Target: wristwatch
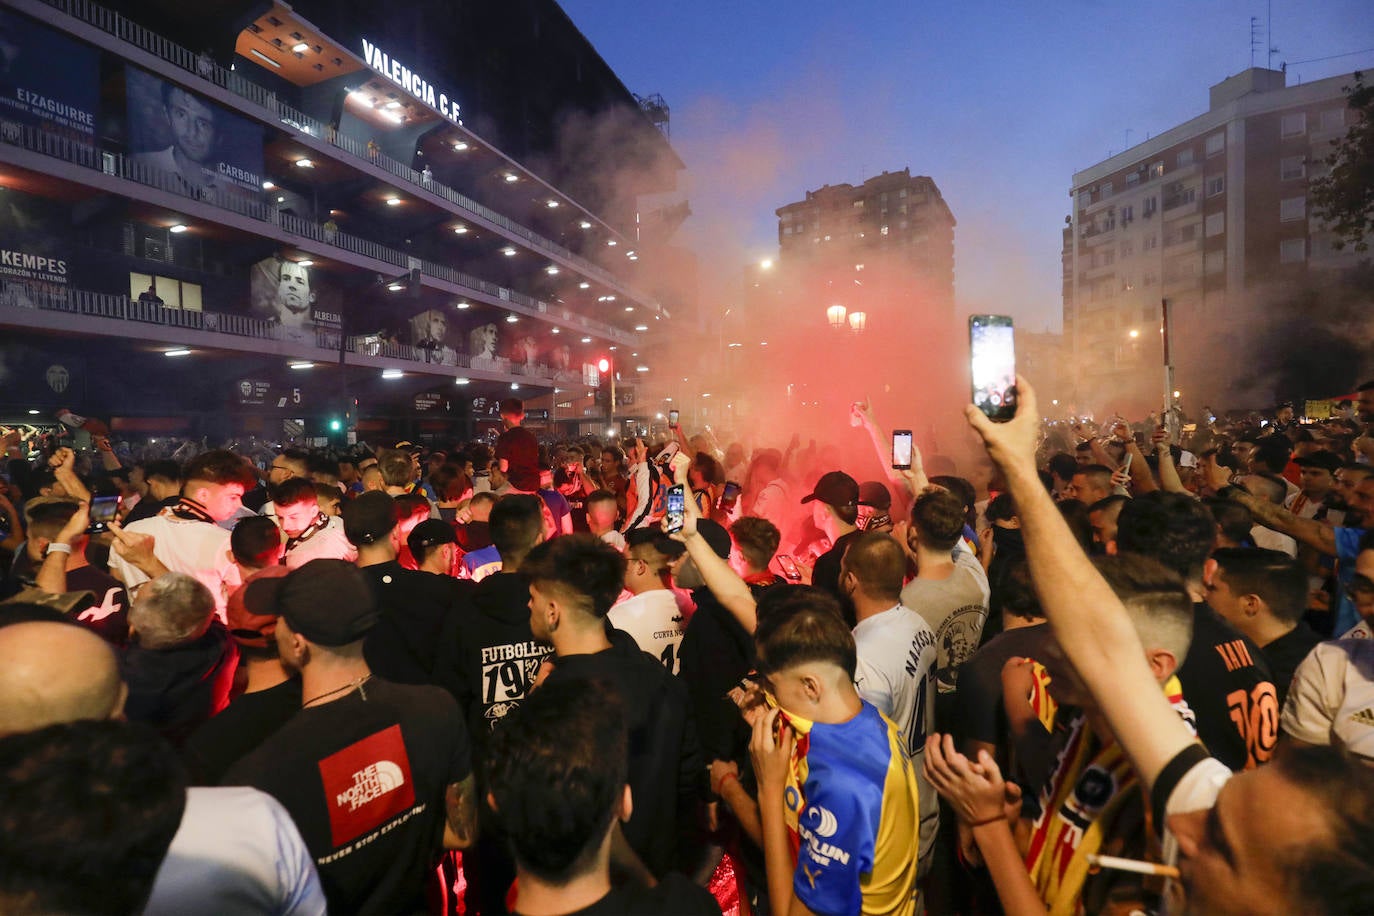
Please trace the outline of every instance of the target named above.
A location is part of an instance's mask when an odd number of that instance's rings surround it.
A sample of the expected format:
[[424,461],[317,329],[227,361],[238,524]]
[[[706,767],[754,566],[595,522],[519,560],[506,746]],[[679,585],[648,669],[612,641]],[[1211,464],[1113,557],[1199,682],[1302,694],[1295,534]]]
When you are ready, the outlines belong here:
[[45,549],[44,554],[45,558],[53,554],[59,554],[70,555],[72,552],[72,545],[67,543],[50,542]]

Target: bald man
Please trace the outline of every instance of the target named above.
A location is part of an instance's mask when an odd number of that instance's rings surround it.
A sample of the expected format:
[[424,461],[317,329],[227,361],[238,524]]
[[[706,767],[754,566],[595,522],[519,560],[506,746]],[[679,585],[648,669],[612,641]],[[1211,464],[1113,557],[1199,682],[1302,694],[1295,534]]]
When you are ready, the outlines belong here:
[[81,720],[122,718],[128,691],[120,676],[115,654],[106,642],[84,627],[59,622],[26,622],[0,628],[0,736],[31,731],[50,725]]
[[[313,862],[286,810],[270,796],[247,787],[189,789],[183,819],[160,868],[145,915],[190,913],[212,900],[220,912],[324,914],[325,902]],[[122,718],[127,692],[113,650],[94,633],[71,623],[40,621],[0,626],[0,737],[80,720]]]

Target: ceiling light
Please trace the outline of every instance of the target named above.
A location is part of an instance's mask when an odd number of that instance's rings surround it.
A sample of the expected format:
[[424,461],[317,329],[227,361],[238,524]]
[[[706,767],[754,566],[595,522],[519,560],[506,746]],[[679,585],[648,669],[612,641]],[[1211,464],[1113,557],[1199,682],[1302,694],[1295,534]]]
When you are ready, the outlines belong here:
[[275,60],[263,54],[255,49],[249,49],[249,53],[268,64],[272,67],[277,69],[281,69],[281,64]]
[[304,267],[308,267],[313,266],[314,263],[313,260],[308,259],[304,259],[297,262],[298,266]]
[[292,46],[292,51],[299,54],[309,50],[309,44],[303,41]]
[[609,247],[614,247],[619,243],[615,239],[611,239],[606,242]]
[[628,260],[632,261],[636,261],[639,259],[637,255],[630,255],[628,259]]
[[501,250],[505,256],[510,257],[515,256],[516,252],[517,253],[515,248],[509,246]]
[[384,369],[381,374],[381,378],[389,380],[402,378],[404,374],[403,370],[393,369]]
[[454,232],[460,235],[469,233],[469,228],[463,224],[458,226],[454,227]]
[[508,183],[513,183],[519,180],[518,176],[513,173],[506,173],[504,176],[504,180]]
[[459,377],[455,378],[455,385],[466,385],[470,383],[470,379],[463,377]]
[[470,303],[464,300],[461,300],[457,302],[455,307],[460,310],[465,310],[470,308]]
[[615,301],[617,297],[614,295],[607,295],[605,298],[606,301]]
[[29,415],[39,415],[40,411],[37,409],[31,409],[27,411]]
[[387,289],[394,292],[404,289],[404,285],[398,282],[393,282],[388,285]]
[[636,309],[635,308],[634,306],[626,306],[625,309],[626,312],[632,312]]
[[308,158],[303,158],[296,160],[294,164],[298,167],[303,168],[313,168],[314,164],[312,160]]
[[728,348],[740,348],[743,346],[742,343],[737,342],[733,342],[728,344]]
[[192,351],[186,348],[176,348],[164,351],[164,355],[168,357],[180,357],[190,355]]
[[561,333],[561,329],[555,326],[552,330],[552,334],[556,335]]
[[546,273],[550,275],[556,275],[560,272],[558,267],[552,265],[546,268]]
[[546,206],[551,209],[558,208],[560,205],[557,200],[548,200]]
[[636,367],[636,371],[642,373],[650,371],[648,366],[641,365]]
[[648,325],[637,325],[635,328],[636,331],[643,332],[648,330]]
[[293,370],[306,370],[314,368],[314,363],[309,361],[296,361],[289,364],[289,368]]
[[185,232],[188,228],[186,225],[178,223],[171,226],[168,230],[172,233],[179,234]]
[[590,282],[583,282],[579,283],[579,289],[585,290],[590,288]]
[[267,180],[263,182],[262,187],[265,190],[271,190],[276,188],[276,186],[271,180]]
[[592,342],[592,337],[584,337],[580,339],[582,344],[588,344]]
[[468,143],[464,141],[458,141],[453,144],[453,149],[458,152],[466,151],[470,148]]
[[283,203],[287,199],[283,196],[279,196],[275,199],[279,203]]
[[592,228],[592,223],[588,221],[584,220],[580,222],[580,228],[584,229],[584,230]]
[[507,323],[516,323],[519,319],[517,315],[513,314],[509,314],[506,318]]
[[510,388],[511,386],[511,390],[519,390],[519,383],[513,382],[512,382]]
[[388,206],[397,206],[402,203],[401,199],[397,197],[390,197],[385,201]]
[[703,398],[707,398],[711,397],[711,393],[703,393],[699,396]]
[[386,103],[385,108],[390,109],[398,109],[402,107],[402,103],[397,100],[393,99]]
[[383,111],[379,113],[385,118],[393,123],[398,124],[403,123],[405,119],[403,115],[395,111]]

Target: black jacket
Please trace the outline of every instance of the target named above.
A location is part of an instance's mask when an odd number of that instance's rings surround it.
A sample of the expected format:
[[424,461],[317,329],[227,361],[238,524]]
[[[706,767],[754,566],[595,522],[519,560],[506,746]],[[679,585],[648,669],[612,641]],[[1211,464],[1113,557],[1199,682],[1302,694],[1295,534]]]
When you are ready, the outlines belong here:
[[147,724],[155,728],[174,745],[180,746],[194,729],[227,707],[239,653],[225,626],[217,619],[212,621],[206,633],[187,643],[166,649],[146,649],[135,640],[122,656],[123,675],[129,691],[124,711],[129,720]]
[[753,639],[728,610],[721,605],[706,588],[692,592],[697,609],[688,623],[679,650],[679,676],[687,690],[704,758],[708,762],[717,759],[745,763],[749,732],[736,704],[726,696],[756,664]]
[[411,684],[439,684],[438,668],[441,633],[450,618],[470,614],[470,599],[474,587],[472,583],[445,576],[405,569],[396,560],[360,568],[372,589],[379,612],[378,621],[364,641],[364,657],[374,674],[394,683]]

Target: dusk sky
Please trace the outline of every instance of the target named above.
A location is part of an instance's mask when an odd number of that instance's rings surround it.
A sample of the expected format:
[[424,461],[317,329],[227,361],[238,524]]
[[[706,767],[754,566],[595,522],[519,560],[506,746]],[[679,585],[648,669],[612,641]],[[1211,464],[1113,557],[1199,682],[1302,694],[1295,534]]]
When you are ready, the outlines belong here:
[[[1250,66],[1249,17],[1267,18],[1262,0],[1157,0],[1151,3],[1066,2],[1011,5],[985,2],[921,3],[916,0],[780,1],[559,0],[566,12],[633,92],[662,94],[672,110],[672,142],[689,167],[687,191],[695,214],[679,238],[700,252],[704,267],[726,272],[777,252],[775,208],[825,184],[855,183],[884,170],[910,169],[933,177],[956,216],[956,296],[961,311],[1010,312],[1027,328],[1060,327],[1060,247],[1072,173],[1130,145],[1206,111],[1209,86]],[[1288,61],[1289,85],[1374,67],[1374,7],[1369,0],[1273,0],[1273,67]],[[1264,66],[1263,35],[1255,63]]]

